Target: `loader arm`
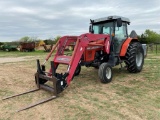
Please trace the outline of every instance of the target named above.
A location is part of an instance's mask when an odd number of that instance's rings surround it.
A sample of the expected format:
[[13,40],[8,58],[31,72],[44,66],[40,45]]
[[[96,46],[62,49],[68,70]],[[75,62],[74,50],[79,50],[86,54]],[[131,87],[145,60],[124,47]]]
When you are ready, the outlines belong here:
[[[107,53],[109,53],[110,48],[108,43],[109,41],[109,37],[108,35],[92,34],[88,33],[86,34],[82,34],[82,35],[78,37],[72,36],[67,36],[60,38],[59,42],[58,40],[58,46],[56,43],[57,47],[57,51],[53,59],[55,69],[59,64],[67,64],[68,66],[68,70],[67,68],[66,74],[68,74],[66,78],[67,85],[69,85],[74,75],[74,73],[77,67],[84,52],[86,47],[89,46],[103,46]],[[72,56],[67,56],[63,55],[65,47],[72,42],[76,42],[74,50]],[[52,73],[52,69],[50,69],[50,73]],[[52,53],[49,53],[49,55],[50,57]],[[104,42],[99,42],[99,41],[103,41]],[[53,52],[52,50],[51,52]]]
[[[48,55],[47,56],[42,66],[40,66],[40,62],[41,61],[37,60],[37,71],[35,74],[35,81],[38,88],[22,93],[10,96],[3,98],[3,100],[26,94],[37,91],[41,89],[43,89],[49,91],[53,93],[53,96],[50,97],[43,100],[38,101],[38,102],[22,108],[17,111],[17,112],[25,110],[33,107],[46,102],[54,99],[58,97],[58,94],[64,90],[70,83],[74,75],[75,69],[76,71],[77,66],[81,60],[81,58],[84,52],[88,46],[98,46],[103,47],[104,50],[109,52],[110,47],[108,46],[111,45],[107,43],[111,42],[109,40],[109,36],[107,35],[94,34],[86,33],[88,34],[83,34],[80,36],[79,37],[75,36],[65,36],[61,38],[60,39],[52,49]],[[75,46],[72,56],[68,56],[64,55],[64,51],[66,46],[74,42],[76,43]],[[68,66],[68,68],[65,74],[60,73],[56,73],[57,66],[60,64],[67,64]],[[51,69],[48,71],[50,72],[45,72],[45,64],[49,59],[52,55],[55,50],[56,50],[56,52],[52,61],[51,62]],[[48,81],[53,82],[52,86],[45,84],[44,83]],[[62,82],[66,83],[65,87],[64,85],[63,87]]]
[[[63,56],[64,49],[63,49],[66,43],[69,43],[74,41],[73,39],[67,40],[70,42],[66,42],[67,39],[64,38],[60,39],[59,44],[60,44],[57,50],[57,52],[55,56],[53,61],[55,62],[55,66],[59,64],[60,63],[68,64],[68,69],[66,73],[69,75],[66,78],[67,85],[69,85],[71,80],[72,80],[73,77],[76,69],[86,48],[88,46],[104,46],[105,51],[108,53],[110,52],[110,44],[108,44],[109,42],[109,37],[108,35],[96,34],[92,34],[88,33],[86,34],[82,34],[81,36],[77,37],[76,43],[73,53],[71,57],[65,56]],[[62,55],[62,56],[55,57],[58,55]],[[61,44],[62,42],[63,44],[63,45]],[[57,61],[59,60],[61,60],[61,61]],[[101,41],[103,42],[98,42]],[[57,59],[58,57],[58,60]]]
[[[56,95],[60,93],[69,85],[75,74],[76,69],[79,64],[81,61],[82,56],[88,48],[89,47],[97,49],[97,47],[102,49],[101,50],[107,54],[109,54],[110,50],[110,40],[109,35],[101,34],[94,34],[88,33],[78,36],[67,36],[61,37],[54,47],[53,47],[51,51],[47,56],[41,67],[39,61],[37,61],[37,72],[35,75],[37,87],[52,91]],[[65,55],[64,51],[65,51],[66,46],[67,46],[74,43],[75,44],[74,49],[71,56]],[[51,62],[51,67],[48,73],[45,70],[45,64],[49,59],[52,55],[55,50],[56,50],[56,52],[52,61]],[[57,71],[59,64],[63,64],[68,66],[66,71],[62,73],[57,72]],[[45,84],[48,80],[49,81],[53,82],[53,88],[50,87]],[[93,59],[90,59],[94,61],[94,57],[95,56],[92,56]]]

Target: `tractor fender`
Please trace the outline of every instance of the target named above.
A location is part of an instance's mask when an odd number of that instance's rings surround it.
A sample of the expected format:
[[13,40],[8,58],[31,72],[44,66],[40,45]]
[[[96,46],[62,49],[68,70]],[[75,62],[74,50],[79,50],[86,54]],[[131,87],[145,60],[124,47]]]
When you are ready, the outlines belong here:
[[138,39],[136,38],[132,39],[134,38],[127,38],[124,43],[123,43],[121,48],[120,55],[121,57],[125,56],[126,53],[129,45],[132,41],[138,42]]

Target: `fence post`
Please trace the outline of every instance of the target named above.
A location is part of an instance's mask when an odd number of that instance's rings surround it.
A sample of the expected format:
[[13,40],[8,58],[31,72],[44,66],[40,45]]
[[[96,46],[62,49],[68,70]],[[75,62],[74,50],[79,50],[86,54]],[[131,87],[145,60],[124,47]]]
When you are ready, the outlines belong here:
[[156,55],[157,53],[157,43],[156,45]]

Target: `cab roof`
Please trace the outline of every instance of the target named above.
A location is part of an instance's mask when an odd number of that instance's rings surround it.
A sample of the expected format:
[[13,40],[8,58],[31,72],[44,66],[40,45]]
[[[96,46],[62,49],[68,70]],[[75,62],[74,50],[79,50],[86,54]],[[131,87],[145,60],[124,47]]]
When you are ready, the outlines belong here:
[[128,18],[120,16],[118,16],[114,15],[116,16],[111,16],[100,18],[93,20],[92,21],[93,24],[96,23],[108,21],[117,20],[118,18],[122,18],[120,19],[125,22],[130,23],[130,20]]

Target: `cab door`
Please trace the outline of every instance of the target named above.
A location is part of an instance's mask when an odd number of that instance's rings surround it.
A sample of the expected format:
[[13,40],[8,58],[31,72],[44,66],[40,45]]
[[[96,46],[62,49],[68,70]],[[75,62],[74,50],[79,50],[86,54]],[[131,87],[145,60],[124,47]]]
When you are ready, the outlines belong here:
[[115,26],[115,34],[113,40],[114,38],[114,52],[116,53],[120,53],[121,47],[124,41],[128,38],[127,29],[127,23],[125,22],[123,22],[121,27],[117,27],[117,23]]

